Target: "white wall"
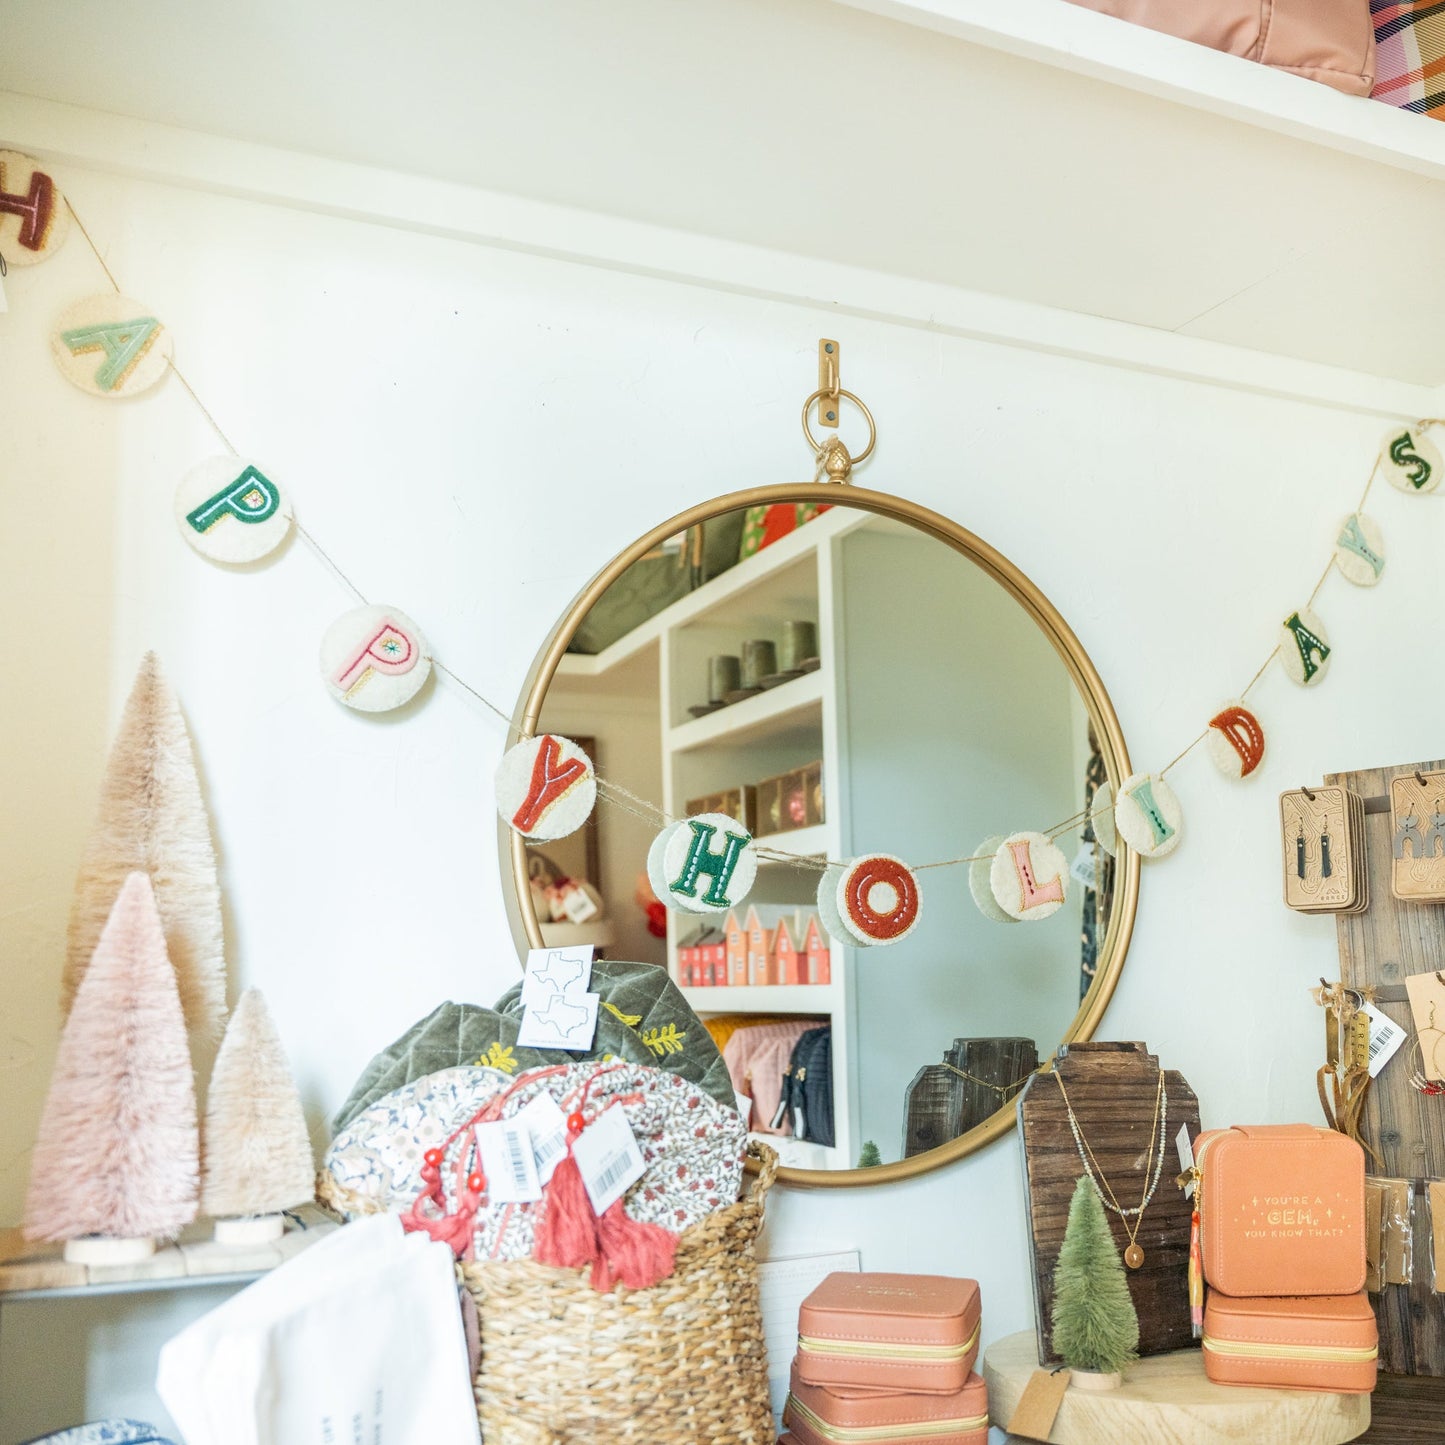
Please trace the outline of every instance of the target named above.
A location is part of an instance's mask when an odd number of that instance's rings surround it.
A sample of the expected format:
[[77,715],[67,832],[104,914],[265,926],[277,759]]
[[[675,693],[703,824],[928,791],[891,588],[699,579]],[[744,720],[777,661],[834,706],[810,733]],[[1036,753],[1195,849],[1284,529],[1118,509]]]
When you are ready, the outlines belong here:
[[[1367,416],[414,234],[74,170],[63,177],[121,280],[175,328],[178,358],[228,431],[294,491],[299,513],[370,597],[402,606],[468,681],[508,707],[550,621],[595,568],[662,515],[736,486],[807,475],[796,417],[823,331],[845,338],[846,380],[880,418],[880,448],[859,479],[949,513],[996,545],[1039,582],[1077,630],[1111,689],[1137,764],[1158,767],[1248,678],[1318,574],[1332,525],[1353,502],[1381,428]],[[4,1102],[0,1117],[0,1219],[17,1215],[53,1044],[64,917],[107,735],[142,650],[158,649],[190,716],[222,856],[232,986],[266,989],[317,1130],[369,1056],[442,997],[491,1000],[518,971],[500,895],[490,783],[503,725],[442,679],[402,716],[372,719],[335,706],[315,676],[316,640],[350,598],[299,544],[249,574],[210,567],[181,543],[169,515],[175,479],[216,444],[174,383],[148,399],[109,405],[67,388],[47,356],[46,326],[61,307],[102,280],[77,237],[54,262],[10,275],[1,332],[0,575],[10,648],[0,687],[0,795],[6,799],[0,873]],[[1262,774],[1243,787],[1222,781],[1200,754],[1176,771],[1188,832],[1175,858],[1148,870],[1131,958],[1102,1035],[1145,1040],[1198,1089],[1206,1121],[1313,1119],[1321,1024],[1306,989],[1336,967],[1333,924],[1280,906],[1274,794],[1328,770],[1439,755],[1442,682],[1418,654],[1437,608],[1442,502],[1379,491],[1373,506],[1391,546],[1388,573],[1374,594],[1329,580],[1319,603],[1337,649],[1325,687],[1307,695],[1272,673],[1254,696],[1271,741]],[[1031,1307],[1017,1145],[1011,1136],[979,1156],[903,1186],[775,1195],[767,1242],[776,1255],[858,1245],[866,1267],[977,1274],[984,1288],[988,1339],[1028,1325]],[[0,1440],[16,1439],[10,1401],[46,1390],[71,1401],[81,1381],[30,1376],[4,1380]],[[115,1396],[98,1382],[86,1403],[101,1411]]]

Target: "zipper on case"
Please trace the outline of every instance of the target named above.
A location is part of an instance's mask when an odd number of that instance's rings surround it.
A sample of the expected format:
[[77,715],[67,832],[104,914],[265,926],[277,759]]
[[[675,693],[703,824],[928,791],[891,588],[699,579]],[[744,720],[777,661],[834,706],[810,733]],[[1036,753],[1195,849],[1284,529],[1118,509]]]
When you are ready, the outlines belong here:
[[888,1359],[893,1360],[946,1361],[962,1358],[977,1346],[981,1325],[981,1320],[964,1343],[957,1345],[891,1344],[861,1341],[844,1341],[798,1334],[798,1348],[815,1355]]
[[1378,1347],[1315,1346],[1260,1342],[1223,1340],[1205,1335],[1202,1342],[1203,1348],[1221,1356],[1260,1359],[1283,1359],[1333,1363],[1367,1363],[1378,1358]]
[[824,1421],[794,1395],[789,1395],[785,1409],[785,1425],[792,1414],[798,1416],[821,1438],[843,1445],[865,1445],[869,1442],[885,1442],[899,1440],[924,1439],[986,1429],[990,1421],[987,1412],[976,1417],[947,1420],[935,1420],[861,1428],[850,1428],[832,1425]]

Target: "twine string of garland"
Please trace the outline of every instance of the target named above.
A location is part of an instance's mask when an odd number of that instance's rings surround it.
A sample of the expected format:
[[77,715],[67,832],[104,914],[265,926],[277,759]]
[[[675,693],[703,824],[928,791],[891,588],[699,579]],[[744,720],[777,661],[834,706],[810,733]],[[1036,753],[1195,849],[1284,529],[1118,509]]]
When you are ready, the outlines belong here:
[[[597,772],[597,797],[617,810],[659,827],[679,821],[653,802]],[[298,517],[292,523],[309,550],[361,606],[370,605],[368,598]],[[822,875],[828,868],[847,866],[843,862],[816,855],[804,855],[769,846],[755,847],[758,858]],[[226,449],[236,458],[242,455],[172,356],[166,364]],[[428,655],[433,667],[510,728],[513,717],[435,655]],[[78,230],[116,295],[126,294],[67,195],[64,202]],[[991,858],[993,854],[976,854],[911,865],[913,873],[979,863]],[[1086,824],[1091,811],[1087,807],[1043,832],[1051,841]],[[1207,726],[1159,772],[1160,777],[1169,773],[1210,736]],[[1276,644],[1239,696],[1243,702],[1262,678],[1281,649]],[[1354,512],[1362,512],[1377,475],[1384,453],[1379,449]],[[1333,550],[1305,605],[1311,609],[1337,561]],[[822,478],[827,442],[817,448],[815,481]],[[1439,418],[1424,418],[1415,425],[1422,432],[1441,423]]]

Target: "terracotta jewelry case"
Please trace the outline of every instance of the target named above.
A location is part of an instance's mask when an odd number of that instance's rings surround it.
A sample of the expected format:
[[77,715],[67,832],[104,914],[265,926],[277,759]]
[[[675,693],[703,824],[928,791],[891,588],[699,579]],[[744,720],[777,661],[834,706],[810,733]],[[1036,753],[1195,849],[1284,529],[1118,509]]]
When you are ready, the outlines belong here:
[[975,1373],[968,1376],[962,1389],[948,1394],[859,1391],[840,1393],[826,1387],[808,1385],[799,1378],[799,1367],[795,1360],[783,1422],[799,1445],[865,1445],[869,1442],[909,1441],[913,1445],[986,1445],[989,1432],[989,1409],[985,1381]]
[[1367,1296],[1363,1291],[1354,1295],[1235,1299],[1213,1290],[1208,1293],[1204,1316],[1203,1361],[1207,1377],[1216,1383],[1291,1388],[1366,1394],[1375,1387],[1378,1350],[1377,1323]]
[[833,1273],[826,1278],[800,1306],[797,1371],[804,1384],[950,1395],[964,1388],[979,1350],[980,1298],[976,1281],[951,1277],[873,1273]]
[[1364,1153],[1358,1143],[1330,1129],[1305,1125],[1235,1127],[1201,1134],[1194,1145],[1198,1184],[1203,1273],[1210,1286],[1233,1298],[1355,1294],[1364,1288],[1366,1263],[1364,1216]]

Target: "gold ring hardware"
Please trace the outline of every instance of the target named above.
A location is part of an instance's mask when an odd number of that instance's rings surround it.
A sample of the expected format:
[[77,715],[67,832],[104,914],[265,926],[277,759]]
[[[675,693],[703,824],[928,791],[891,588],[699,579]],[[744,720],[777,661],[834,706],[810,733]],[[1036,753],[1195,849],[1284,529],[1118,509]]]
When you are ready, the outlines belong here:
[[868,445],[856,456],[852,456],[839,438],[835,436],[821,441],[815,438],[809,423],[809,411],[814,402],[826,396],[826,392],[820,389],[811,394],[804,403],[802,411],[802,425],[805,437],[813,450],[823,461],[823,471],[829,481],[843,483],[848,481],[851,468],[867,459],[873,451],[876,444],[876,427],[872,414],[856,395],[841,388],[837,394],[840,399],[845,399],[857,407],[867,422],[869,433]]

